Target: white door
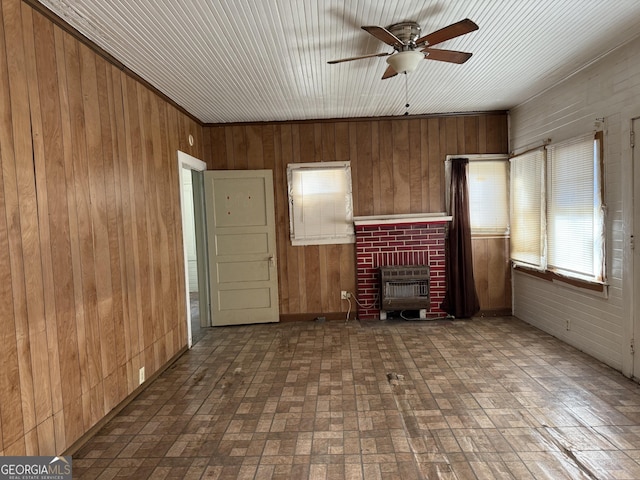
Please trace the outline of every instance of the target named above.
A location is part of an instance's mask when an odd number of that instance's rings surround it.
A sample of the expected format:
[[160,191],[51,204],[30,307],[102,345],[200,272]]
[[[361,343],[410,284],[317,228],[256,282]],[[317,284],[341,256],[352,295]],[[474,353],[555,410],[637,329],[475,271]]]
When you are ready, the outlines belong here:
[[204,171],[210,282],[211,288],[211,317],[213,326],[279,322],[277,267],[276,263],[275,221],[272,170],[236,171]]

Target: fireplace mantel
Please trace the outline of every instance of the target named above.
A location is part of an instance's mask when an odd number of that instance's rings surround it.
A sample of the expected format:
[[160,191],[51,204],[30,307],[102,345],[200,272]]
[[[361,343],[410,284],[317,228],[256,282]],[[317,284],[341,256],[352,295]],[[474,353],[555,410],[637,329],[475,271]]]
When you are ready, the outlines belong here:
[[443,212],[439,213],[429,213],[407,214],[373,215],[375,216],[357,216],[353,218],[354,224],[358,226],[385,225],[417,224],[434,223],[443,223],[452,221],[452,217]]

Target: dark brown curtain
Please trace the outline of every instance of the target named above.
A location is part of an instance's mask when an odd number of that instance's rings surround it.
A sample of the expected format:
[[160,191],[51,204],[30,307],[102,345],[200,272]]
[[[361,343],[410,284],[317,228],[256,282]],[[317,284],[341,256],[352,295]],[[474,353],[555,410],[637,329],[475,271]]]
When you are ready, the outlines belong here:
[[465,158],[456,158],[451,160],[450,213],[453,217],[446,242],[446,291],[444,300],[440,307],[447,313],[457,318],[469,318],[479,311],[480,307],[474,280],[468,193],[466,168],[469,160]]

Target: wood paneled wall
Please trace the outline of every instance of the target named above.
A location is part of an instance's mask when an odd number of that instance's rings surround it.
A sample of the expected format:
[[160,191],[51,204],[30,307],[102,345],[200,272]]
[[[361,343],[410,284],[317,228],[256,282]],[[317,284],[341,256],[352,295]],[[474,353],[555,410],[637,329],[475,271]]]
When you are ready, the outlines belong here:
[[201,146],[203,127],[18,0],[2,0],[0,15],[0,361],[0,455],[49,455],[61,453],[138,387],[138,369],[144,365],[148,378],[186,345],[184,280],[176,149],[202,157],[202,149],[188,147],[187,136],[192,134]]
[[509,237],[489,237],[481,236],[472,238],[473,264],[474,277],[482,313],[489,315],[500,315],[511,314],[512,308],[511,265],[509,254]]
[[[204,134],[205,159],[210,169],[274,169],[281,315],[313,318],[315,314],[347,311],[346,302],[340,300],[340,290],[355,292],[355,245],[340,245],[293,247],[290,243],[287,198],[286,165],[293,162],[351,161],[355,215],[422,213],[444,211],[444,161],[447,154],[508,153],[507,114],[486,114],[416,118],[320,121],[206,127]],[[504,278],[509,276],[508,255],[505,259],[504,244],[498,247],[489,239],[474,239],[474,250],[482,252],[477,259],[477,283],[485,289],[501,290],[482,296],[484,310],[510,309],[510,290],[506,296]],[[492,278],[502,278],[501,283],[493,282]]]

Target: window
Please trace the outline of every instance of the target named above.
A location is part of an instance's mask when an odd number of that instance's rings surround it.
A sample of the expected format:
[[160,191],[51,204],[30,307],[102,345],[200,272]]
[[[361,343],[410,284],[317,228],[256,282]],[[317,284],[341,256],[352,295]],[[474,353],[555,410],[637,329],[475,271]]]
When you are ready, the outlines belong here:
[[353,222],[352,191],[350,162],[319,162],[309,163],[288,164],[287,171],[290,224],[290,237],[293,245],[303,245],[349,243],[355,242]]
[[602,282],[604,274],[603,268],[604,220],[601,190],[600,141],[589,135],[548,147],[548,208],[547,213],[548,245],[548,268],[563,274]]
[[511,188],[510,201],[511,221],[510,249],[512,260],[539,269],[543,269],[545,258],[544,247],[545,243],[544,239],[545,213],[544,207],[545,189],[545,149],[539,149],[510,159],[510,182]]
[[[449,202],[450,172],[450,159],[458,157],[468,158],[467,178],[469,202],[469,212],[472,235],[509,235],[509,190],[508,186],[509,180],[509,163],[506,155],[498,155],[484,154],[482,155],[469,155],[447,156],[446,169],[446,195],[447,203]],[[450,211],[449,204],[446,211]]]
[[496,160],[486,159],[475,159],[471,155],[468,170],[470,222],[472,234],[498,234],[505,235],[509,234],[508,170],[509,164],[506,158]]
[[545,150],[534,151],[515,157],[511,161],[511,259],[517,263],[556,273],[563,276],[599,283],[604,283],[604,215],[601,159],[602,133],[587,135],[547,146]]

